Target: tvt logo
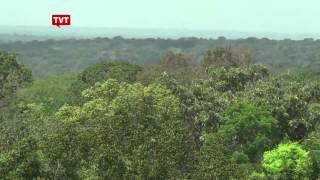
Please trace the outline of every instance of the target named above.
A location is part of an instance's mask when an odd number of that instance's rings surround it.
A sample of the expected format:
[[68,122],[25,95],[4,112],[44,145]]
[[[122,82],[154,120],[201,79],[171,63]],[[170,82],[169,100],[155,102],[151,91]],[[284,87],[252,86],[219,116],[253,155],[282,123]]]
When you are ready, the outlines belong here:
[[71,24],[71,15],[61,14],[54,14],[56,15],[52,15],[52,25],[56,26],[60,28],[60,26],[70,26]]

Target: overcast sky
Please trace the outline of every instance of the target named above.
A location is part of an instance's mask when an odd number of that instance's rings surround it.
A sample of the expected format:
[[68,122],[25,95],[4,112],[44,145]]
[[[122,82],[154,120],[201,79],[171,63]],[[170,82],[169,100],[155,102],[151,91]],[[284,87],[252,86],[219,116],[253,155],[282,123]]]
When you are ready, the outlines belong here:
[[207,30],[220,30],[235,31],[258,32],[289,33],[320,33],[320,0],[2,0],[0,8],[0,25],[51,26],[51,14],[67,13],[72,15],[72,26],[77,27],[81,26],[90,27],[109,27],[132,28],[157,28]]

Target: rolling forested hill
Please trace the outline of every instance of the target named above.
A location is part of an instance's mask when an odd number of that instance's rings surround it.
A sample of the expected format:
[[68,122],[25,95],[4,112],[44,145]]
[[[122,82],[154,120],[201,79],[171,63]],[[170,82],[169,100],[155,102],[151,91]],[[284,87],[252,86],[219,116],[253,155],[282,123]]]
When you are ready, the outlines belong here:
[[304,68],[310,68],[314,69],[320,67],[320,40],[307,39],[303,40],[275,40],[251,38],[244,39],[230,40],[223,37],[216,39],[182,38],[176,40],[168,39],[127,39],[120,37],[112,38],[100,38],[75,40],[77,39],[61,40],[31,41],[27,42],[18,41],[14,42],[4,42],[0,43],[0,48],[17,54],[18,60],[32,70],[35,77],[43,77],[49,75],[54,75],[66,72],[78,72],[93,64],[102,61],[123,61],[138,64],[149,64],[158,59],[161,55],[167,51],[181,52],[190,55],[197,63],[203,58],[202,56],[209,48],[218,47],[247,48],[253,52],[253,61],[264,64],[270,67],[274,70],[278,70]]

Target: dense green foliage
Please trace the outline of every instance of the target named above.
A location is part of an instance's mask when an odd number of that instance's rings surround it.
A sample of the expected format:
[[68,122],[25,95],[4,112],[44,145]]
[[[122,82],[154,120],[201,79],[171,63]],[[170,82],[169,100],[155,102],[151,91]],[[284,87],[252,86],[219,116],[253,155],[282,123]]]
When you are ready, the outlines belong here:
[[108,79],[116,79],[120,81],[128,82],[132,82],[136,81],[137,77],[137,75],[141,70],[142,72],[142,67],[139,66],[126,63],[117,63],[115,62],[111,63],[101,62],[87,68],[80,74],[78,76],[77,81],[73,82],[69,90],[69,93],[68,102],[72,104],[78,104],[78,105],[84,102],[85,98],[81,96],[82,91],[94,85],[98,82],[104,81]]
[[[104,83],[98,83],[94,88],[84,91],[83,95],[91,99],[81,107],[63,106],[57,114],[57,119],[62,122],[62,126],[63,130],[57,134],[61,133],[65,134],[70,132],[74,132],[73,138],[75,142],[66,139],[66,143],[58,139],[56,140],[62,145],[72,143],[76,143],[78,145],[66,151],[71,151],[86,154],[91,163],[88,164],[88,171],[92,174],[104,178],[115,178],[126,179],[131,177],[147,179],[164,179],[164,178],[184,176],[184,172],[188,170],[189,160],[192,156],[192,146],[190,138],[181,120],[178,99],[173,96],[169,91],[158,85],[151,85],[145,87],[138,83],[132,85],[114,80],[109,80]],[[61,160],[68,161],[70,157],[61,157]],[[86,150],[86,145],[91,148]],[[77,137],[82,141],[76,141]],[[85,140],[89,135],[90,139]],[[68,145],[63,148],[70,148]],[[94,152],[89,150],[94,148]],[[74,155],[70,161],[76,157]],[[85,176],[87,172],[83,172]]]
[[281,144],[275,149],[271,151],[265,152],[263,158],[262,165],[267,175],[274,176],[279,176],[286,179],[300,179],[308,177],[308,176],[312,170],[311,167],[311,160],[308,152],[302,149],[299,144],[293,143],[289,143],[287,144]]
[[16,60],[16,56],[3,51],[0,51],[0,102],[0,107],[8,102],[12,96],[14,96],[18,88],[22,87],[28,83],[30,83],[32,79],[31,71],[27,69],[22,65],[18,64]]
[[[69,73],[35,80],[31,83],[31,72],[16,62],[15,56],[4,52],[0,55],[0,77],[11,77],[0,79],[1,85],[10,90],[0,91],[7,100],[0,109],[0,179],[89,179],[202,179],[206,180],[217,179],[318,179],[320,175],[320,128],[320,73],[315,71],[290,71],[282,73],[274,73],[263,65],[250,63],[253,57],[250,50],[246,48],[224,48],[218,47],[204,52],[200,60],[175,48],[161,55],[153,64],[143,65],[135,65],[119,61],[104,61],[90,66],[79,61],[84,70],[80,73]],[[118,41],[120,47],[127,40],[119,38],[111,40],[105,39],[88,40],[88,43],[110,41]],[[79,52],[79,57],[85,58],[76,47],[81,45],[76,43],[74,51]],[[131,40],[127,45],[134,42],[143,44],[145,40]],[[189,48],[190,52],[195,44],[185,44],[185,48]],[[33,42],[33,44],[44,43],[44,48],[47,42]],[[167,47],[166,41],[156,40],[165,43],[162,47]],[[70,70],[57,68],[62,72]],[[249,40],[253,43],[258,43],[253,39]],[[69,40],[62,45],[67,46]],[[193,40],[189,39],[179,43]]]
[[239,165],[238,165],[231,159],[229,150],[228,150],[226,145],[225,145],[220,137],[210,133],[205,135],[203,145],[200,150],[197,157],[198,162],[197,162],[195,171],[192,178],[197,179],[237,179],[243,177],[241,170]]
[[277,143],[278,136],[278,132],[277,122],[265,108],[260,108],[250,104],[243,103],[239,103],[229,107],[226,111],[226,121],[219,131],[229,142],[233,147],[237,153],[242,152],[254,162],[261,157],[261,153],[268,149]]
[[[108,38],[56,40],[35,41],[23,42],[19,41],[13,42],[0,42],[0,49],[4,49],[10,52],[14,52],[18,54],[18,61],[24,64],[33,71],[34,76],[37,78],[50,75],[57,75],[68,72],[80,72],[89,66],[102,61],[123,61],[136,64],[151,64],[157,60],[163,53],[169,50],[177,52],[188,52],[194,59],[198,63],[204,59],[204,64],[210,63],[215,52],[221,55],[216,56],[216,60],[226,64],[244,64],[249,62],[262,63],[276,70],[283,70],[289,68],[299,68],[318,69],[320,66],[320,50],[319,52],[320,41],[311,39],[299,40],[272,40],[265,38],[260,39],[252,38],[232,40],[221,37],[217,39],[190,38],[170,39],[156,39],[152,38],[146,39],[127,39],[120,37]],[[207,50],[216,47],[232,47],[232,53],[225,53],[223,49],[209,51],[213,53],[206,54]],[[225,59],[224,55],[233,57],[231,61],[227,62],[223,62]],[[239,57],[234,57],[235,53]]]
[[24,104],[28,104],[33,103],[42,104],[46,111],[51,113],[56,111],[69,100],[70,96],[70,90],[72,83],[74,83],[76,79],[76,74],[65,74],[58,76],[51,76],[45,79],[37,79],[33,81],[31,85],[25,88],[18,90],[17,95],[17,101],[23,102]]

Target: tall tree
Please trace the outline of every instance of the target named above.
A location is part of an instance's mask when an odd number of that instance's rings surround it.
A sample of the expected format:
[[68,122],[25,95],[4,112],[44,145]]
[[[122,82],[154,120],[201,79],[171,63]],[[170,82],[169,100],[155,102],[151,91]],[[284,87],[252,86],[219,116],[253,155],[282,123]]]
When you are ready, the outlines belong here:
[[312,171],[312,162],[308,151],[304,150],[299,144],[295,143],[287,143],[285,144],[281,144],[275,149],[271,151],[265,152],[263,158],[262,165],[266,174],[267,175],[273,178],[288,179],[301,179],[308,178]]
[[245,154],[254,162],[258,161],[261,157],[263,152],[272,148],[275,144],[279,142],[278,133],[279,129],[277,125],[277,121],[272,117],[271,113],[265,108],[255,106],[248,103],[243,102],[239,102],[227,108],[226,115],[226,121],[222,128],[218,131],[227,139],[229,146],[235,149],[233,150],[239,151]]
[[96,86],[87,90],[83,94],[90,100],[80,107],[74,106],[63,106],[57,114],[57,119],[62,122],[62,126],[59,131],[52,140],[53,143],[50,149],[56,149],[56,151],[50,151],[52,156],[61,161],[62,169],[75,167],[64,172],[78,172],[69,175],[81,174],[86,175],[88,171],[82,171],[79,162],[81,159],[85,160],[89,155],[88,167],[83,169],[89,169],[91,173],[103,179],[133,179],[165,179],[175,177],[184,177],[188,171],[193,152],[193,148],[190,136],[181,118],[181,111],[179,107],[179,100],[172,95],[170,91],[158,85],[144,86],[138,83],[130,84],[112,79],[102,83],[97,83]]
[[123,62],[102,62],[91,66],[87,68],[79,75],[77,80],[71,85],[70,90],[69,99],[69,103],[79,105],[85,102],[85,98],[81,95],[82,91],[90,87],[95,85],[95,83],[99,82],[103,82],[109,79],[117,79],[117,80],[131,83],[135,81],[138,73],[143,69],[139,65],[135,65]]
[[4,51],[0,51],[0,107],[8,103],[9,99],[13,97],[15,94],[18,88],[22,87],[28,83],[32,82],[32,75],[31,71],[26,68],[22,65],[17,63],[16,59],[16,56],[7,52]]
[[250,64],[252,62],[253,56],[252,50],[249,49],[231,48],[216,47],[208,50],[203,59],[202,64],[203,67],[207,68],[211,66],[220,67],[237,67]]

